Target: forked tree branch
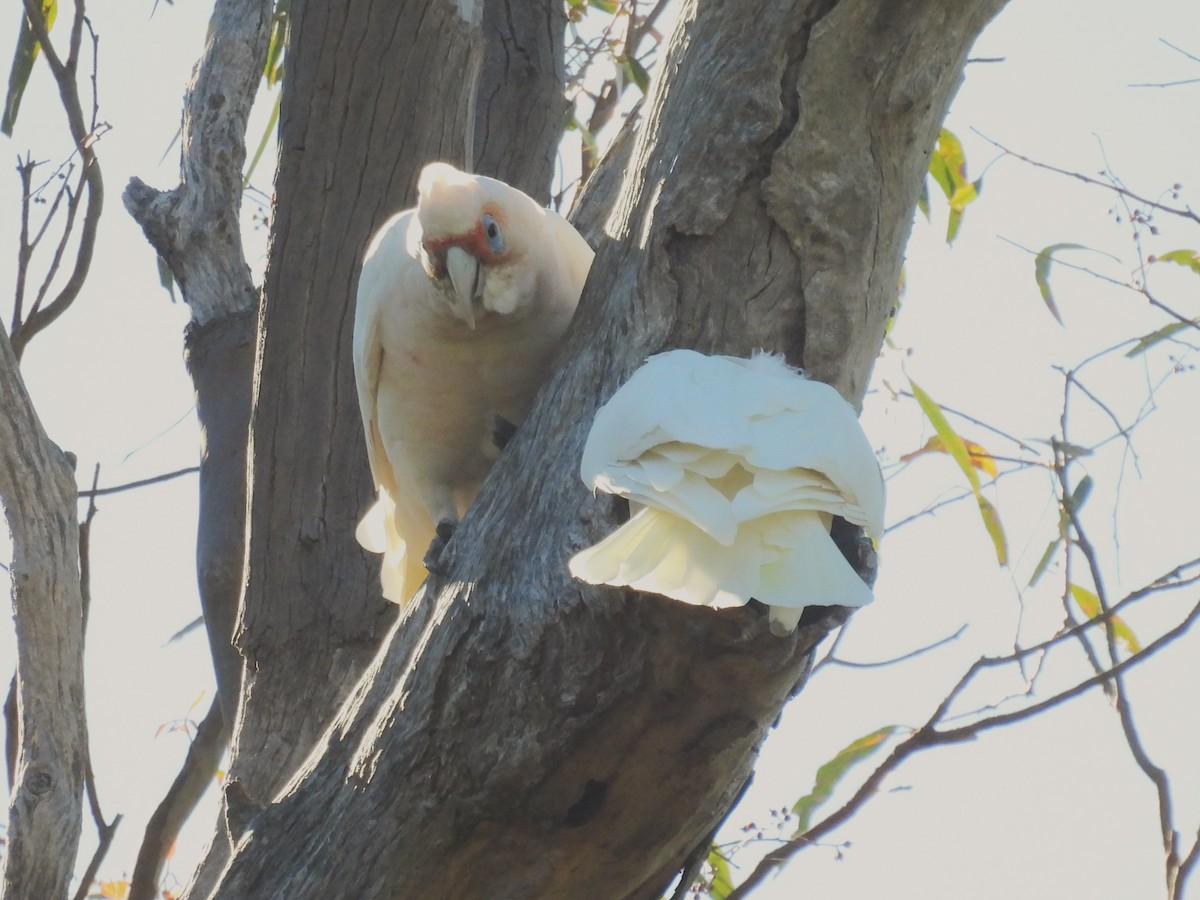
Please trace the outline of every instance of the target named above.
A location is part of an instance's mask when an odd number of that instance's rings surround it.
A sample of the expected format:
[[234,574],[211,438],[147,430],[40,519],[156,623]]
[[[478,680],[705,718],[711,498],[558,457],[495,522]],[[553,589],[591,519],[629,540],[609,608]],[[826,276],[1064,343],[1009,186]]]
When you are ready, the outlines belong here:
[[[1150,659],[1185,633],[1200,617],[1200,604],[1196,604],[1183,621],[1137,653],[1126,658],[1108,670],[1092,676],[1042,701],[1012,712],[990,716],[957,728],[941,729],[952,703],[983,669],[1014,663],[1033,648],[1004,657],[982,658],[969,667],[926,722],[907,738],[895,746],[885,761],[873,771],[845,804],[813,827],[767,854],[745,880],[726,896],[726,900],[743,900],[770,875],[803,851],[821,840],[856,814],[880,789],[885,779],[894,772],[911,756],[933,747],[972,740],[984,732],[1024,721],[1055,708],[1095,687],[1102,685]],[[1066,632],[1053,639],[1056,644],[1071,636],[1072,632]],[[1098,617],[1085,625],[1092,626],[1109,617]]]
[[[84,26],[92,34],[93,66],[92,77],[94,86],[98,40],[87,22],[84,0],[75,0],[75,11],[71,30],[69,54],[65,62],[60,58],[47,31],[40,4],[35,0],[24,0],[27,20],[40,46],[55,80],[74,144],[82,164],[81,183],[87,190],[87,202],[80,228],[74,263],[66,282],[49,304],[32,310],[11,336],[13,352],[18,361],[32,337],[56,320],[75,301],[87,277],[93,256],[104,199],[104,187],[101,171],[94,147],[98,134],[94,103],[90,122],[85,118],[77,84],[79,53]],[[72,212],[60,243],[61,252],[73,227],[74,214]],[[82,193],[75,191],[75,199]]]

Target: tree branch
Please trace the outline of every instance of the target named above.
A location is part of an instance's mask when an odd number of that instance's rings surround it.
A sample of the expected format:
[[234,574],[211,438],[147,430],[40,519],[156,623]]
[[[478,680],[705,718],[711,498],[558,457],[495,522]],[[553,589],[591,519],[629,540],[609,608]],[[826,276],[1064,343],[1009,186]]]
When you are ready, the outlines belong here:
[[148,822],[134,870],[128,900],[152,900],[159,896],[158,881],[167,857],[184,823],[208,788],[215,783],[218,765],[228,743],[228,729],[224,721],[220,696],[214,698],[206,715],[197,728],[180,771]]
[[1151,644],[1107,671],[1091,677],[1040,702],[1010,713],[988,717],[958,728],[938,730],[937,726],[944,718],[950,704],[982,668],[1013,662],[1017,656],[978,660],[966,671],[926,723],[894,748],[885,761],[873,771],[845,804],[806,832],[767,854],[744,881],[726,896],[726,900],[743,900],[773,872],[808,847],[815,844],[858,812],[880,789],[885,778],[910,757],[931,747],[971,740],[986,731],[1024,721],[1058,706],[1146,661],[1185,633],[1200,616],[1200,604],[1196,605],[1183,621]]
[[[104,189],[101,171],[93,146],[98,136],[95,120],[86,124],[76,81],[78,53],[83,28],[86,23],[84,0],[76,0],[69,55],[66,64],[61,61],[50,40],[38,0],[24,0],[27,18],[54,76],[73,140],[82,164],[81,183],[87,186],[87,202],[72,270],[65,284],[51,303],[43,308],[31,311],[19,329],[15,329],[11,337],[13,351],[18,361],[31,338],[53,322],[75,301],[87,277],[93,255],[104,198]],[[98,45],[93,32],[93,78]],[[73,215],[67,227],[68,234],[73,224]]]
[[7,334],[0,328],[0,436],[0,493],[13,541],[12,594],[17,637],[18,742],[7,830],[7,849],[0,874],[0,895],[16,897],[66,897],[80,836],[86,738],[83,672],[83,624],[78,562],[79,556],[74,477],[70,461],[45,435],[26,390]]
[[79,492],[79,498],[92,498],[114,494],[161,483],[181,477],[198,473],[200,470],[200,466],[191,466],[158,475],[121,484],[101,488],[93,486],[93,488]]

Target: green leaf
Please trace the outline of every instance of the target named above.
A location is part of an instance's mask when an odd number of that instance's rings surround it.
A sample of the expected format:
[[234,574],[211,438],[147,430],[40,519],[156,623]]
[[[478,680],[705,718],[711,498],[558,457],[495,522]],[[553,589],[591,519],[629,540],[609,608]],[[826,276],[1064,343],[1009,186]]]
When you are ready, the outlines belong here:
[[[1092,591],[1080,585],[1072,583],[1068,586],[1071,596],[1087,618],[1094,619],[1102,614],[1101,604],[1097,595]],[[1131,653],[1137,653],[1142,649],[1140,643],[1127,623],[1118,616],[1113,615],[1110,619],[1114,635],[1119,642]]]
[[963,211],[952,206],[949,213],[946,236],[946,243],[951,246],[958,234],[963,216]]
[[636,58],[628,56],[621,56],[620,62],[627,78],[644,94],[648,93],[650,82],[650,74]]
[[1038,253],[1035,259],[1035,279],[1045,303],[1051,313],[1061,326],[1065,324],[1054,300],[1049,281],[1049,275],[1054,253],[1066,249],[1089,249],[1082,245],[1073,243],[1058,243],[1046,247]]
[[1094,483],[1091,476],[1084,476],[1073,491],[1070,497],[1066,498],[1065,504],[1069,511],[1078,512],[1083,506],[1091,492]]
[[1076,459],[1090,456],[1094,453],[1093,449],[1082,445],[1066,441],[1052,440],[1038,438],[1031,441],[1053,448],[1062,453],[1065,458],[1070,459]]
[[927,180],[923,179],[921,185],[921,190],[918,198],[917,205],[918,210],[923,213],[927,221],[931,221],[930,204],[930,197]]
[[1197,274],[1200,274],[1200,252],[1192,250],[1180,249],[1148,258],[1150,263],[1168,262],[1187,267]]
[[1062,542],[1062,538],[1057,538],[1049,542],[1037,564],[1027,586],[1031,588],[1038,582],[1048,568]]
[[888,737],[902,730],[901,726],[885,726],[850,743],[818,769],[812,791],[799,799],[791,809],[797,816],[797,827],[793,836],[797,837],[810,830],[812,812],[830,797],[838,783],[848,770],[877,751]]
[[284,69],[284,59],[289,19],[289,0],[279,0],[276,5],[270,28],[269,42],[266,60],[264,66],[264,75],[268,88],[272,88],[282,80]]
[[611,15],[617,13],[617,4],[612,0],[588,0],[588,4],[589,8],[594,8]]
[[728,861],[714,843],[710,848],[708,856],[706,861],[713,873],[709,887],[709,895],[712,900],[724,900],[733,891],[734,887]]
[[1132,349],[1126,355],[1126,359],[1131,359],[1144,353],[1156,344],[1162,343],[1186,328],[1200,328],[1200,322],[1173,322],[1169,325],[1164,325],[1156,331],[1152,331],[1147,335],[1142,335]]
[[264,152],[278,121],[281,107],[281,90],[276,96],[271,115],[259,143],[255,153],[245,173],[243,180],[243,186],[247,186]]
[[985,528],[993,543],[998,562],[1002,566],[1007,564],[1007,543],[1005,534],[997,512],[992,504],[982,495],[979,478],[966,444],[950,425],[938,404],[915,382],[910,379],[912,392],[920,407],[940,438],[944,449],[950,454],[964,474],[978,505]]
[[979,481],[978,476],[971,462],[970,455],[964,442],[951,426],[937,403],[916,383],[910,379],[910,384],[914,396],[923,412],[934,428],[941,440],[942,448],[951,455],[964,473],[973,491],[979,491]]
[[992,503],[983,496],[979,491],[975,496],[985,528],[993,543],[998,563],[1001,567],[1008,564],[1008,554],[1006,536],[997,511]]
[[174,279],[172,271],[165,260],[160,256],[156,256],[158,274],[161,286],[168,291],[172,303],[176,301],[174,289]]
[[1175,334],[1187,328],[1197,327],[1197,323],[1183,322],[1173,322],[1139,339],[1138,343],[1126,354],[1126,358],[1132,358],[1138,356],[1159,343],[1170,338]]
[[[2,119],[0,119],[0,131],[6,135],[11,136],[18,115],[20,104],[37,56],[40,51],[40,44],[36,38],[26,15],[22,10],[20,29],[12,63]],[[57,0],[42,0],[42,13],[47,33],[51,30],[55,22],[57,11]]]

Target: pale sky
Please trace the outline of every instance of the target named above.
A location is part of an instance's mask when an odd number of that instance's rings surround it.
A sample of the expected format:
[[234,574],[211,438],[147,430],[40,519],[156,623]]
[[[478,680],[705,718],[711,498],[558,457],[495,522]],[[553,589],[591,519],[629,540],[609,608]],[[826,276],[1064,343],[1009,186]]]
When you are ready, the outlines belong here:
[[[1114,714],[1097,691],[1032,723],[917,757],[888,781],[888,789],[830,840],[851,843],[840,862],[831,848],[813,847],[757,897],[1138,900],[1163,896],[1155,796],[1122,742]],[[188,313],[159,287],[152,253],[120,204],[120,191],[134,173],[161,188],[177,183],[177,150],[159,165],[178,125],[180,94],[200,51],[211,3],[161,4],[151,19],[152,0],[95,4],[90,16],[101,36],[101,117],[114,127],[98,145],[108,193],[100,244],[88,289],[68,314],[30,345],[23,369],[48,433],[78,455],[81,484],[99,461],[102,484],[115,484],[195,464],[197,431],[181,345]],[[1127,226],[1112,221],[1113,196],[1007,159],[992,165],[956,243],[947,249],[944,202],[934,196],[932,225],[918,218],[907,254],[907,297],[892,335],[896,346],[910,350],[903,368],[939,401],[1026,439],[1046,438],[1057,428],[1062,382],[1052,365],[1068,366],[1125,336],[1141,335],[1166,323],[1143,309],[1137,297],[1057,267],[1051,277],[1066,327],[1049,317],[1033,279],[1033,258],[1002,239],[1036,250],[1057,242],[1081,243],[1113,255],[1066,256],[1115,278],[1127,279],[1135,260]],[[1191,0],[1015,0],[982,38],[973,55],[1004,60],[971,65],[947,124],[962,140],[975,179],[997,153],[972,128],[1022,154],[1094,176],[1103,166],[1101,144],[1113,169],[1135,191],[1155,198],[1177,181],[1185,187],[1181,203],[1200,205],[1200,83],[1169,88],[1131,88],[1130,83],[1200,78],[1200,65],[1160,43],[1162,37],[1200,56],[1200,5]],[[968,633],[955,644],[904,665],[874,671],[824,670],[786,711],[777,733],[768,740],[755,783],[721,839],[736,840],[741,824],[768,818],[808,791],[817,767],[848,742],[885,724],[920,724],[964,668],[982,653],[1005,653],[1018,625],[1016,586],[1023,586],[1057,525],[1045,473],[1012,476],[987,491],[997,505],[1009,535],[1012,570],[998,567],[975,509],[962,504],[886,536],[875,603],[856,615],[840,654],[856,661],[886,659],[955,632],[965,622]],[[200,716],[213,695],[206,647],[201,632],[165,647],[165,640],[199,613],[194,579],[195,478],[185,479],[101,500],[93,534],[93,607],[87,661],[93,757],[104,811],[126,815],[101,877],[115,879],[130,871],[149,812],[172,780],[187,745],[181,732],[155,735],[173,720]],[[1088,518],[1115,596],[1142,584],[1197,553],[1194,506],[1200,488],[1196,374],[1177,375],[1157,395],[1157,411],[1137,431],[1140,475],[1127,465],[1117,508],[1112,487],[1123,456],[1117,446],[1087,462],[1097,483]],[[1176,780],[1177,825],[1193,834],[1200,819],[1200,637],[1194,633],[1129,678],[1139,722],[1152,755]],[[61,117],[40,65],[22,110],[10,157],[59,160],[67,143]],[[895,522],[954,490],[963,480],[948,458],[918,459],[890,482],[889,521]],[[916,448],[930,435],[913,406],[871,395],[862,424],[887,463]],[[1147,384],[1166,369],[1165,354],[1097,366],[1091,383],[1127,418],[1144,402]],[[1061,569],[1052,569],[1025,601],[1023,633],[1027,638],[1053,627],[1060,617]],[[15,174],[0,175],[0,276],[12,285],[17,207]],[[1196,591],[1151,601],[1129,621],[1145,643],[1196,600]],[[1156,266],[1156,291],[1188,315],[1197,315],[1196,275]],[[213,799],[192,819],[172,867],[184,880],[210,830]],[[1200,229],[1161,217],[1148,253],[1200,245]],[[1077,651],[1048,661],[1039,697],[1085,673]],[[876,377],[904,388],[900,351],[885,352]],[[261,279],[265,233],[248,229],[249,263]],[[1100,435],[1106,423],[1081,408],[1076,441]],[[0,628],[0,677],[13,669],[11,626]],[[19,17],[0,18],[0,58],[8,59]],[[1016,681],[990,684],[981,703],[1020,689]],[[992,448],[993,438],[961,422],[961,434]],[[90,855],[95,835],[85,826],[82,855]],[[267,110],[258,110],[252,141],[260,136]],[[752,848],[736,862],[752,866]]]

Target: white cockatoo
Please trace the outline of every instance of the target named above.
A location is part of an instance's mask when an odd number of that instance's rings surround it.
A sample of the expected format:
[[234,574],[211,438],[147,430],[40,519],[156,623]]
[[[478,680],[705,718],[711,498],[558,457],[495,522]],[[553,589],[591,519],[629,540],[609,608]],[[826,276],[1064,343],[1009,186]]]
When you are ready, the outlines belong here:
[[594,254],[567,220],[504,182],[462,172],[445,163],[431,163],[419,174],[417,207],[399,213],[382,226],[367,249],[359,281],[353,340],[353,361],[370,465],[378,497],[359,525],[356,536],[365,549],[383,554],[381,577],[384,596],[397,603],[407,603],[425,576],[424,557],[436,535],[442,544],[473,499],[499,451],[493,438],[496,421],[518,424],[527,412],[573,315]]
[[805,606],[861,606],[873,599],[870,591],[830,538],[832,516],[840,516],[877,538],[882,534],[885,490],[878,462],[851,406],[830,385],[810,380],[776,356],[762,354],[746,359],[675,350],[649,358],[597,413],[583,452],[580,475],[591,488],[627,497],[636,513],[610,536],[571,558],[570,572],[585,582],[628,586],[698,605],[725,607],[744,604],[752,598],[769,605],[771,630],[783,635],[794,630]]

